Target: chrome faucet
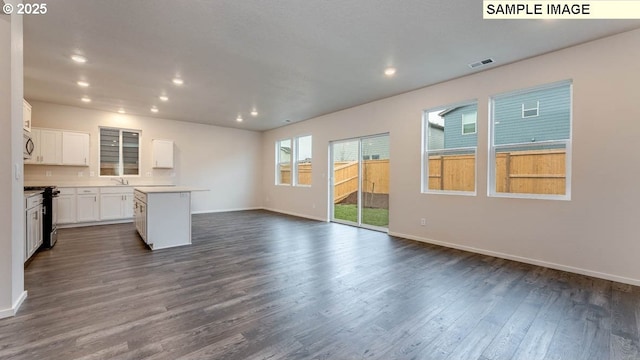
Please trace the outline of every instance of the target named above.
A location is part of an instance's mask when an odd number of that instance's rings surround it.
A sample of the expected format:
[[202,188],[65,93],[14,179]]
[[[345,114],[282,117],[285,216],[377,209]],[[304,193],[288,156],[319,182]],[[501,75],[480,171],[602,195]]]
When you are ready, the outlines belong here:
[[125,179],[121,177],[122,178],[113,178],[111,179],[117,182],[121,185],[127,185],[129,184],[128,180]]

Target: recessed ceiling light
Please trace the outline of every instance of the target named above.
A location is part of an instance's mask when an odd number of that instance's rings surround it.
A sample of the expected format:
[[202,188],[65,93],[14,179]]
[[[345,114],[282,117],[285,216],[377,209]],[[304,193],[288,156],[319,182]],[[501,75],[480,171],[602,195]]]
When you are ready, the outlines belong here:
[[162,96],[159,96],[159,99],[164,102],[168,101],[169,100],[168,96],[164,95],[160,95]]
[[250,114],[255,117],[258,116],[258,111],[255,109],[253,109]]
[[74,62],[79,63],[85,63],[87,62],[87,58],[83,56],[79,55],[72,55],[71,58]]
[[118,113],[123,114],[125,114],[125,110],[122,108],[121,107],[118,111]]
[[85,96],[81,98],[81,102],[82,101],[86,103],[88,103],[92,101],[89,97]]
[[184,83],[184,81],[180,78],[175,78],[171,81],[176,85],[183,85]]
[[243,120],[242,116],[240,115],[238,115],[236,119],[237,122],[242,122]]
[[89,87],[90,84],[88,82],[84,81],[78,81],[77,84],[78,86],[83,87]]
[[150,111],[154,113],[158,113],[159,111],[159,109],[158,108],[154,106],[155,107],[151,107]]
[[384,70],[384,74],[389,77],[395,75],[396,71],[396,68],[392,67],[388,67]]

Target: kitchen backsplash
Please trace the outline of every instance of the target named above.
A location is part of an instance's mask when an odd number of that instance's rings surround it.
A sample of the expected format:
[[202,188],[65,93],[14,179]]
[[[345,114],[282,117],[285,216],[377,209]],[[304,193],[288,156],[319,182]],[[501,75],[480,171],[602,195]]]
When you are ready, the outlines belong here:
[[[65,185],[112,185],[116,183],[113,179],[117,179],[120,177],[100,177],[92,167],[87,167],[39,165],[24,165],[24,180],[25,186],[50,185],[56,185],[60,186]],[[131,176],[123,177],[128,181],[130,185],[174,185],[178,183],[178,179],[174,169],[153,169],[139,176]]]

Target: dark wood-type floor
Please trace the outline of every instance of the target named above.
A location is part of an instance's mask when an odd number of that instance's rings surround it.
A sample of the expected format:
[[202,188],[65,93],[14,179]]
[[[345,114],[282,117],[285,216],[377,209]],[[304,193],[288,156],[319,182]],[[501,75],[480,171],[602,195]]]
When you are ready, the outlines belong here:
[[131,224],[113,225],[61,230],[55,249],[38,253],[25,272],[29,296],[16,317],[0,320],[0,359],[386,359],[639,359],[640,288],[401,239],[380,233],[337,224],[317,222],[261,211],[228,213],[193,216],[194,245],[152,252],[145,248]]

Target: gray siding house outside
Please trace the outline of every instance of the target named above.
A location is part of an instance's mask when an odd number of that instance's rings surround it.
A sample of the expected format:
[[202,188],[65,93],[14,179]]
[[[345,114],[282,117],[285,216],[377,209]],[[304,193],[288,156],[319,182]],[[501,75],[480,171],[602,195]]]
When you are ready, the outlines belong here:
[[[521,94],[509,95],[502,97],[497,97],[494,101],[494,144],[499,145],[521,143],[528,143],[553,140],[564,140],[570,138],[570,108],[571,102],[570,85],[567,84],[559,87],[537,90]],[[528,109],[538,107],[537,116],[523,117],[523,108]]]
[[[383,137],[363,138],[362,153],[364,160],[373,159],[389,159],[389,144],[388,137],[384,136]],[[358,141],[352,141],[348,142],[335,143],[333,146],[333,153],[334,161],[354,161],[358,160]]]
[[428,122],[428,137],[427,142],[429,150],[435,150],[444,149],[444,126]]
[[[477,103],[445,110],[440,113],[444,120],[444,148],[446,149],[468,147],[477,147],[477,133],[467,134],[462,134],[462,115],[466,113],[477,112]],[[476,130],[477,128],[477,117],[476,119]]]
[[[509,95],[497,97],[494,101],[494,139],[495,145],[526,143],[555,140],[564,140],[570,138],[570,108],[571,104],[570,85],[566,84],[561,86],[531,91],[526,93]],[[477,113],[477,103],[448,109],[440,113],[444,121],[444,149],[477,146],[477,134],[462,135],[462,114],[474,111]],[[436,149],[430,145],[428,149]]]

